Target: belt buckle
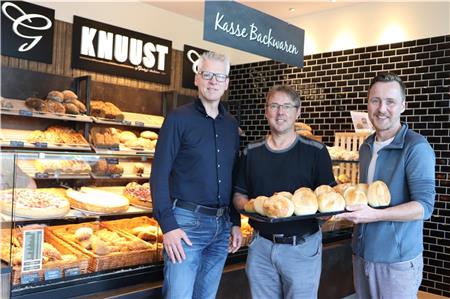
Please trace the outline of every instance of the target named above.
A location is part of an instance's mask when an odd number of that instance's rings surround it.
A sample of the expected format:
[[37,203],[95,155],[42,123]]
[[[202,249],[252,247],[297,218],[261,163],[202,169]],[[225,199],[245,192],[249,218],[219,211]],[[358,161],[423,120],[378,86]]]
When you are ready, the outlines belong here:
[[280,238],[284,237],[284,234],[273,234],[272,237],[272,242],[274,243],[278,243],[276,240],[276,238]]
[[217,210],[216,217],[221,217],[224,213],[225,208],[218,208]]

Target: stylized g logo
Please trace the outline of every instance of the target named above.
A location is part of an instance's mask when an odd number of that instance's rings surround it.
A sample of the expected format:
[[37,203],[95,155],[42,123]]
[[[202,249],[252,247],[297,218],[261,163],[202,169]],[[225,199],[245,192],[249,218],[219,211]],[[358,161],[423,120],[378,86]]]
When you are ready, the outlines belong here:
[[[195,74],[197,74],[198,70],[198,64],[200,56],[201,55],[194,50],[192,49],[187,52],[187,57],[191,62],[193,65],[192,64],[192,69]],[[197,57],[195,58],[191,57],[194,56],[193,55]]]
[[[30,43],[24,43],[17,49],[21,52],[25,52],[30,50],[42,39],[42,35],[35,36],[31,36],[25,35],[19,32],[19,25],[29,29],[39,30],[41,31],[49,29],[52,25],[51,20],[45,16],[37,14],[27,14],[19,7],[15,4],[11,2],[5,2],[2,6],[2,10],[3,14],[13,22],[12,28],[14,33],[22,38],[34,40]],[[12,7],[21,13],[22,15],[16,19],[10,16],[7,11],[8,7]],[[32,19],[42,19],[46,21],[46,25],[40,27],[36,26],[32,26]],[[28,21],[28,24],[24,22],[24,21]]]

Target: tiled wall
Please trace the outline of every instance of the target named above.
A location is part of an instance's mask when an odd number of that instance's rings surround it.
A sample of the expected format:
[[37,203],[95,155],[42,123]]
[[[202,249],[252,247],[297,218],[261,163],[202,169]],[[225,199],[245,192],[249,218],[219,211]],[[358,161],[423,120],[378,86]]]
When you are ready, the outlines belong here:
[[390,71],[399,74],[407,85],[407,109],[401,118],[414,130],[425,136],[434,148],[436,155],[436,179],[437,199],[432,219],[425,223],[424,238],[425,249],[424,256],[425,263],[423,280],[421,290],[450,297],[450,117],[450,35],[410,41],[305,56],[305,67],[301,69],[272,61],[268,61],[232,66],[229,96],[229,109],[240,121],[241,128],[245,131],[246,136],[242,138],[243,145],[261,138],[267,133],[268,127],[264,115],[264,95],[275,84],[289,84],[301,94],[302,100],[301,120],[312,126],[315,135],[323,136],[323,142],[333,146],[335,132],[352,131],[350,110],[366,111],[367,86],[374,75],[380,72]]

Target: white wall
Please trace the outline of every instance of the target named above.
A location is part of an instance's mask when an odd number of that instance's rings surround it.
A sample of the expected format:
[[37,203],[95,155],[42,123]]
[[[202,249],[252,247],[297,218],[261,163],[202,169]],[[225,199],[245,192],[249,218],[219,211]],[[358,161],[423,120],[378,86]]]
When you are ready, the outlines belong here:
[[[287,20],[290,23],[305,29],[305,55],[402,41],[445,35],[450,34],[450,1],[442,2],[430,2],[408,2],[390,3],[386,2],[370,3],[363,3]],[[49,2],[33,1],[40,5],[55,9],[56,19],[72,23],[74,14],[83,17],[170,40],[174,49],[182,50],[184,44],[226,53],[230,56],[233,65],[264,60],[268,58],[250,54],[202,40],[203,30],[203,23],[147,4],[132,1],[126,2]]]

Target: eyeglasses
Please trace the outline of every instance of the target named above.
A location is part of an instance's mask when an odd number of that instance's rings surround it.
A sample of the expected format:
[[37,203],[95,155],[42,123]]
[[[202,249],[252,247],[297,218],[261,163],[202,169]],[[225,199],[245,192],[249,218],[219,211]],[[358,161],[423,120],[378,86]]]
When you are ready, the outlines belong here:
[[207,71],[202,71],[198,73],[202,76],[202,78],[205,80],[212,80],[213,77],[215,77],[217,82],[225,82],[228,77],[227,75],[220,73],[215,73]]
[[287,104],[269,103],[271,104],[267,104],[266,107],[268,107],[269,110],[274,111],[279,111],[277,110],[281,107],[284,111],[291,111],[295,110],[300,106],[295,105]]

